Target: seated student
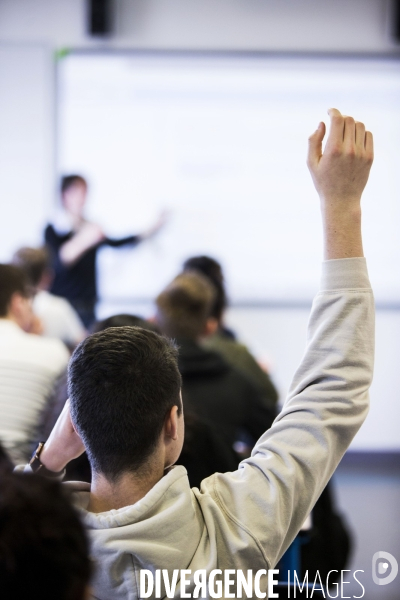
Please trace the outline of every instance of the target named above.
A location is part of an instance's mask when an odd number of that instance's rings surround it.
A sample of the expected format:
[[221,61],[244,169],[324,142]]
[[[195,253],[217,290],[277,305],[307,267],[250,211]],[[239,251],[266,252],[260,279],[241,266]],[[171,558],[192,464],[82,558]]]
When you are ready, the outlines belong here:
[[211,283],[203,276],[196,272],[184,272],[173,280],[159,295],[156,300],[156,321],[163,333],[176,340],[179,347],[178,365],[182,376],[182,395],[186,408],[216,427],[221,438],[231,450],[238,440],[245,440],[251,448],[255,442],[271,425],[276,415],[275,410],[269,409],[266,405],[260,389],[240,371],[229,365],[220,354],[202,347],[201,340],[207,335],[210,319],[210,313],[214,298],[214,290]]
[[[37,441],[48,438],[68,398],[68,391],[67,372],[59,380],[51,397],[43,413],[37,429]],[[157,330],[154,325],[137,316],[126,314],[118,314],[94,323],[91,328],[91,333],[96,333],[111,327],[132,326],[138,326],[147,328],[153,330]],[[78,481],[91,482],[91,469],[85,452],[82,455],[74,460],[70,461],[66,468],[65,481]]]
[[22,247],[14,254],[13,263],[21,267],[26,273],[34,290],[33,309],[34,313],[40,320],[42,327],[41,334],[45,337],[55,338],[59,339],[72,349],[83,340],[86,335],[86,331],[77,313],[66,299],[51,294],[48,290],[51,285],[53,277],[50,265],[50,256],[46,247],[36,248]]
[[37,476],[14,473],[0,475],[0,594],[2,600],[88,600],[90,596],[89,581],[92,571],[89,556],[88,542],[84,529],[76,512],[70,504],[60,484]]
[[221,354],[230,365],[240,370],[260,388],[267,405],[272,408],[276,406],[278,399],[278,393],[267,372],[258,363],[245,345],[237,341],[234,335],[224,324],[224,314],[227,304],[223,273],[221,265],[214,259],[207,256],[196,256],[186,260],[183,266],[185,271],[198,271],[207,277],[214,286],[216,294],[211,311],[210,317],[215,320],[210,325],[211,333],[202,342],[205,347]]
[[[221,472],[233,470],[237,467],[237,458],[235,452],[220,439],[219,432],[208,422],[189,410],[185,404],[185,434],[183,446],[177,464],[182,465],[186,468],[189,481],[191,487],[200,487],[201,481],[217,471]],[[92,328],[93,333],[99,332],[111,327],[138,326],[161,334],[156,324],[145,320],[139,317],[127,314],[119,314],[107,318],[101,321],[96,322]],[[70,479],[77,479],[77,465],[81,468],[85,463],[86,453],[70,463],[66,468],[66,476]],[[87,477],[90,467],[84,471],[83,481],[91,481]],[[74,465],[74,473],[70,471],[70,465]]]
[[[217,471],[230,471],[236,468],[237,462],[235,454],[220,440],[218,435],[209,424],[194,414],[190,414],[185,407],[185,439],[178,463],[186,468],[191,487],[199,487],[202,480]],[[159,333],[155,325],[136,316],[127,314],[118,314],[97,322],[92,327],[92,333],[100,332],[112,327],[138,326]],[[40,439],[47,439],[68,397],[67,383],[65,379],[60,386],[54,403],[50,406],[46,416],[45,427]],[[86,453],[68,463],[66,467],[65,479],[69,481],[75,480],[90,482],[92,478],[90,465]]]
[[[185,574],[190,581],[186,591],[193,594],[194,584],[193,572],[203,568],[208,576],[213,569],[250,569],[254,572],[273,568],[293,540],[368,413],[368,390],[372,379],[374,340],[374,317],[373,298],[363,257],[360,201],[373,158],[372,137],[363,125],[331,108],[331,128],[323,154],[322,149],[325,128],[322,123],[310,138],[308,164],[321,201],[325,254],[321,289],[312,306],[306,350],[283,409],[271,428],[258,440],[251,457],[243,461],[236,472],[213,475],[202,482],[201,489],[190,489],[184,467],[173,467],[182,448],[184,427],[176,352],[166,339],[140,328],[114,328],[88,337],[76,350],[70,363],[70,398],[44,447],[39,449],[27,470],[62,472],[66,464],[86,450],[94,472],[91,486],[76,483],[77,497],[91,540],[92,555],[100,565],[94,581],[94,596],[103,600],[125,600],[139,597],[141,569],[165,569],[171,581],[174,568],[191,570]],[[263,576],[259,587],[266,592],[267,582]]]
[[235,333],[227,327],[224,322],[223,316],[228,304],[227,293],[226,293],[224,276],[221,264],[213,258],[203,255],[187,258],[183,265],[183,271],[198,271],[208,278],[214,286],[216,293],[212,307],[211,316],[217,320],[219,333],[226,338],[234,340],[236,339]]
[[69,353],[60,340],[47,339],[26,332],[30,327],[33,316],[32,307],[31,290],[24,272],[17,266],[4,264],[0,264],[0,439],[11,459],[16,463],[27,461],[32,451],[32,445],[35,439],[35,430],[41,413],[44,409],[56,381],[66,368],[69,360]]

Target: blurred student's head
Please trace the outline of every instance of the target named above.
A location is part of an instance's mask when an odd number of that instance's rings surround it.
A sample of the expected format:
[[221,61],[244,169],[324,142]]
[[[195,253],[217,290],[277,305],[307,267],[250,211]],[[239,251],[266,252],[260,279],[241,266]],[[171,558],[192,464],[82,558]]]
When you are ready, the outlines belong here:
[[193,271],[187,271],[177,276],[159,295],[156,300],[157,312],[157,323],[164,334],[174,338],[196,340],[206,334],[207,326],[215,297],[215,291],[212,285],[206,277]]
[[184,271],[195,271],[201,273],[210,280],[215,289],[215,297],[211,311],[211,316],[221,322],[223,314],[227,306],[227,300],[224,282],[222,267],[216,260],[210,257],[202,255],[189,258],[183,264]]
[[86,202],[87,192],[87,182],[82,176],[73,174],[73,175],[64,176],[61,181],[61,195],[62,203],[67,212],[69,212],[72,216],[79,217],[82,215],[83,209]]
[[49,252],[46,247],[34,248],[28,247],[24,247],[16,251],[13,257],[13,264],[14,264],[22,268],[25,272],[31,285],[36,289],[47,289],[51,282],[52,277],[50,265],[50,259]]
[[10,319],[17,323],[23,329],[28,331],[32,323],[33,316],[32,307],[32,289],[29,284],[29,281],[24,271],[18,266],[7,264],[0,264],[0,318],[5,318]]
[[88,544],[83,527],[75,511],[64,494],[60,484],[32,475],[13,473],[3,474],[0,480],[0,569],[1,597],[5,599],[22,600],[37,598],[44,600],[83,600],[90,597],[88,586],[91,573]]
[[166,456],[170,464],[176,461],[180,453],[183,440],[183,422],[181,414],[181,378],[177,364],[177,351],[172,342],[154,332],[138,327],[123,326],[109,328],[88,337],[78,346],[71,358],[68,376],[72,420],[84,443],[92,469],[95,473],[103,475],[110,481],[116,481],[124,474],[145,470],[149,460],[158,447],[166,420],[173,413],[182,428],[182,437],[167,449]]
[[91,333],[96,333],[112,327],[116,327],[131,326],[139,327],[153,331],[157,333],[161,333],[155,324],[145,320],[138,316],[122,313],[120,314],[114,315],[100,321],[96,321],[93,325],[91,329]]

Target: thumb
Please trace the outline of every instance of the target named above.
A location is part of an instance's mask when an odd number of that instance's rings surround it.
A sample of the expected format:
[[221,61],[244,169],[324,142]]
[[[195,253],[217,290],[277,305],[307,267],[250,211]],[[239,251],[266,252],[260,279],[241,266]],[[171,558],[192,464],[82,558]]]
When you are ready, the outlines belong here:
[[310,168],[317,165],[322,155],[322,142],[324,138],[326,130],[325,124],[322,122],[320,122],[316,131],[309,137],[308,142],[309,142],[308,155],[307,163]]

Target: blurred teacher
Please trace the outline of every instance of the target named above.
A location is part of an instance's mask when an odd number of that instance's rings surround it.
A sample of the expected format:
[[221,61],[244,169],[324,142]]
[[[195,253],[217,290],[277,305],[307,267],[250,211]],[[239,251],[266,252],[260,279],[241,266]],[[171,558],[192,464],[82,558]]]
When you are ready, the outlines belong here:
[[106,237],[101,227],[86,220],[83,215],[87,196],[87,181],[79,175],[70,175],[62,178],[61,185],[61,196],[63,211],[45,228],[45,241],[52,255],[54,274],[54,280],[51,290],[53,294],[67,298],[77,311],[86,327],[89,328],[95,319],[95,306],[97,299],[96,268],[96,255],[99,248],[105,245],[116,247],[127,245],[135,245],[154,235],[162,226],[165,220],[162,216],[153,227],[139,235],[133,235],[119,239],[111,239]]

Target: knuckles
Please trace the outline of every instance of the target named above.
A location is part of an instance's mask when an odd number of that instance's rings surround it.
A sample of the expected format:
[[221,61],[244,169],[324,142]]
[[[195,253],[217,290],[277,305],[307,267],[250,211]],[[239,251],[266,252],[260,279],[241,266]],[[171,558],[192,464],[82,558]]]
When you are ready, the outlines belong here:
[[339,114],[335,114],[331,116],[331,122],[334,124],[343,124],[344,120],[344,119],[343,115]]
[[356,157],[357,155],[356,149],[355,146],[352,145],[347,147],[344,153],[346,156],[352,159]]
[[343,155],[343,148],[339,145],[331,145],[331,146],[327,152],[327,154],[334,158],[335,158],[339,157]]
[[345,118],[345,125],[348,126],[353,126],[355,125],[355,121],[353,117],[347,116]]

